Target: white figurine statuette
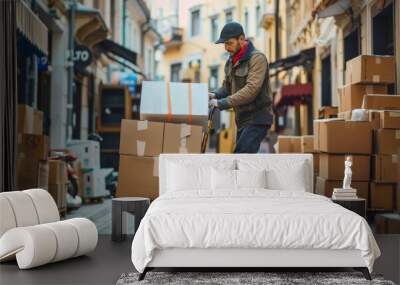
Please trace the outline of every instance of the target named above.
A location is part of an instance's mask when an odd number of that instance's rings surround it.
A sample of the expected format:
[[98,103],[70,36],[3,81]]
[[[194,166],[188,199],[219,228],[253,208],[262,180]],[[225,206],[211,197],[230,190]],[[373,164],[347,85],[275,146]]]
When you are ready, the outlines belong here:
[[350,156],[346,156],[345,162],[345,166],[343,183],[342,188],[334,188],[333,191],[332,195],[332,199],[338,200],[342,200],[357,199],[357,189],[355,189],[351,187],[352,174],[352,157]]
[[343,184],[342,188],[345,189],[352,189],[351,185],[352,175],[352,168],[351,170],[352,164],[352,158],[351,156],[347,156],[345,162],[345,167]]

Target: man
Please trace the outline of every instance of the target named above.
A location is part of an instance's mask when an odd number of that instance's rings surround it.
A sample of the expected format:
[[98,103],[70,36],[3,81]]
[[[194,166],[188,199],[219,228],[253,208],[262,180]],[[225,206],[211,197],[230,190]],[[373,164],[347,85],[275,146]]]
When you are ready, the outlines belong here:
[[209,94],[209,106],[223,110],[233,107],[235,114],[235,119],[237,127],[237,133],[235,153],[258,153],[260,145],[272,123],[273,118],[272,111],[272,101],[269,81],[268,68],[268,63],[264,54],[254,48],[253,44],[245,38],[242,26],[236,22],[230,22],[224,26],[218,40],[215,44],[224,43],[226,51],[230,53],[230,57],[225,65],[225,78],[222,87]]

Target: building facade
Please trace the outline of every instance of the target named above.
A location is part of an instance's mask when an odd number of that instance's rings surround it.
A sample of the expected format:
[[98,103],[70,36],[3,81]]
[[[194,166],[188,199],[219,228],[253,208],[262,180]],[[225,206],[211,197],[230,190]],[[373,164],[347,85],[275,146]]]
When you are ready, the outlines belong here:
[[[273,1],[272,5],[275,12],[279,11],[275,17],[266,14],[263,20],[263,26],[269,34],[277,33],[278,37],[273,37],[271,51],[274,56],[274,49],[280,53],[277,57],[273,57],[272,72],[279,72],[273,85],[278,99],[287,95],[294,95],[299,100],[285,100],[284,106],[278,106],[283,112],[277,112],[277,119],[276,124],[281,132],[298,135],[312,134],[312,120],[318,117],[318,110],[324,106],[338,106],[338,88],[344,86],[345,62],[361,54],[395,55],[399,59],[400,10],[399,3],[395,1],[366,0],[362,1],[287,0],[288,1]],[[393,94],[399,91],[399,85],[390,87],[389,92]],[[399,82],[399,65],[397,65],[397,82]],[[279,105],[279,99],[273,102]],[[308,86],[311,88],[299,88]]]
[[163,1],[159,0],[151,0],[150,4],[154,21],[164,40],[164,50],[162,56],[162,65],[158,70],[163,80],[177,81],[186,80],[208,83],[211,89],[216,88],[222,81],[224,75],[223,66],[228,57],[223,46],[214,44],[217,39],[224,24],[230,21],[239,21],[243,26],[247,37],[254,42],[255,47],[268,55],[267,36],[261,25],[261,20],[264,13],[268,8],[269,1],[247,1],[229,0],[221,1],[199,0],[184,1],[178,0]]

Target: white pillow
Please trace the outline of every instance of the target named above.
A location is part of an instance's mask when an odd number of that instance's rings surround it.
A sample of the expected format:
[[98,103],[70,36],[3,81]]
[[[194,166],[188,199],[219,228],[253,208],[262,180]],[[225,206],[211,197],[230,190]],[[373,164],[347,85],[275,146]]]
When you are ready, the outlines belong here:
[[292,169],[291,168],[290,173],[277,169],[271,169],[267,170],[267,179],[266,177],[267,183],[267,188],[273,190],[277,190],[300,191],[306,191],[305,186],[307,184],[306,179],[304,172],[303,167],[296,167]]
[[246,170],[225,170],[217,169],[213,168],[211,174],[212,172],[212,190],[235,190],[243,188],[267,188],[266,174],[266,170],[260,170],[258,171],[254,170],[250,171]]
[[267,181],[266,170],[264,169],[262,170],[236,170],[237,182],[237,187],[240,188],[267,188]]
[[168,188],[173,191],[181,191],[195,189],[205,189],[210,188],[210,179],[208,178],[211,174],[211,167],[190,167],[180,164],[170,163],[168,171],[169,172],[168,183]]
[[236,170],[222,169],[220,169],[212,168],[211,175],[212,186],[210,187],[214,190],[222,189],[227,190],[236,190],[237,187]]
[[168,163],[167,167],[167,191],[174,191],[197,190],[211,190],[212,186],[212,169],[216,169],[220,172],[229,171],[235,168],[236,162],[234,161],[216,161],[213,165],[201,164],[186,162],[178,163],[172,162]]
[[275,156],[277,157],[272,156],[267,159],[258,159],[242,158],[238,159],[238,170],[247,170],[258,171],[261,169],[265,169],[267,173],[266,174],[267,188],[273,190],[305,191],[310,183],[308,175],[307,163],[303,158],[289,157],[285,159],[281,156]]

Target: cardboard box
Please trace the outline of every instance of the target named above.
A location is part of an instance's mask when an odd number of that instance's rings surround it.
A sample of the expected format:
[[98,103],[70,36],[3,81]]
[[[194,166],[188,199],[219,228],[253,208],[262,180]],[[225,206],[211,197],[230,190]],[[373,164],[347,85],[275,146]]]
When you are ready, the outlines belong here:
[[[345,167],[344,164],[347,155],[341,155],[324,153],[320,153],[320,159],[319,166],[320,170],[319,172],[319,176],[330,180],[343,180],[344,176],[344,171]],[[352,181],[368,181],[370,177],[370,155],[352,155]]]
[[399,130],[387,129],[380,129],[378,130],[374,130],[374,153],[377,154],[395,154],[397,153],[399,148],[400,148],[400,128]]
[[323,106],[319,108],[318,113],[318,118],[321,119],[325,119],[336,118],[338,113],[338,107],[336,106]]
[[301,153],[301,137],[299,136],[285,136],[279,135],[281,136],[278,136],[277,148],[277,152],[280,153]]
[[33,121],[34,123],[33,116],[34,118],[33,112],[33,108],[27,105],[21,104],[19,104],[17,108],[17,131],[18,133],[27,134],[32,134],[33,130]]
[[398,169],[399,165],[398,163],[399,159],[397,154],[390,155],[374,155],[372,161],[373,161],[372,166],[372,177],[374,181],[378,182],[382,182],[395,183],[400,181],[400,177],[398,177]]
[[370,121],[373,129],[381,129],[379,128],[388,129],[400,129],[400,110],[396,111],[380,110],[368,110],[369,120]]
[[371,94],[369,95],[364,95],[363,99],[362,108],[364,109],[385,110],[400,110],[400,95],[383,95]]
[[319,136],[320,138],[319,129],[319,124],[321,120],[317,119],[319,120],[314,120],[313,123],[314,139],[314,151],[318,151],[320,150],[319,145]]
[[372,209],[376,209],[392,211],[394,208],[395,196],[394,198],[395,192],[395,184],[391,183],[383,183],[371,182],[370,185],[370,204]]
[[49,184],[49,192],[52,196],[56,203],[59,210],[62,209],[66,208],[67,205],[66,200],[66,195],[68,187],[68,184],[66,183],[62,183],[64,184]]
[[34,134],[39,135],[43,134],[43,112],[33,109],[31,106],[23,104],[19,104],[17,110],[17,132],[20,134]]
[[318,152],[319,150],[320,152],[320,123],[324,122],[339,121],[345,121],[341,118],[330,118],[328,119],[316,119],[313,121],[314,137],[314,151]]
[[155,156],[162,153],[163,143],[164,127],[164,123],[156,122],[145,121],[131,120],[122,120],[121,127],[120,150],[120,154],[128,155],[143,156]]
[[65,162],[60,160],[50,160],[52,159],[48,160],[49,166],[49,184],[64,184],[68,183],[67,166]]
[[99,142],[90,140],[72,140],[67,143],[68,149],[74,153],[78,157],[82,164],[83,168],[88,169],[96,169],[100,168],[100,146]]
[[48,156],[48,137],[43,135],[27,134],[18,134],[18,157],[24,158],[28,158],[40,160],[47,160]]
[[392,56],[363,55],[361,55],[346,62],[346,84],[353,83],[351,84],[361,83],[384,84],[390,84],[395,83],[396,79],[395,64],[395,58]]
[[35,134],[43,134],[43,112],[38,110],[33,110],[33,128],[32,133]]
[[164,130],[163,149],[163,153],[200,153],[201,151],[202,131],[202,127],[193,125],[181,124],[165,123]]
[[201,83],[186,83],[153,81],[144,81],[142,84],[140,111],[140,119],[145,120],[180,123],[184,123],[200,125],[205,125],[208,117],[208,89],[207,84]]
[[358,154],[371,154],[371,149],[372,135],[371,126],[369,122],[346,121],[342,120],[327,120],[319,122],[319,150],[322,152],[347,154],[345,153]]
[[290,153],[292,148],[291,143],[291,137],[289,136],[280,136],[282,135],[278,136],[277,146],[276,149],[277,153]]
[[293,136],[291,137],[292,151],[294,153],[301,153],[301,137],[299,136]]
[[[342,180],[330,180],[317,176],[316,179],[316,183],[315,190],[316,194],[323,195],[327,197],[331,197],[333,192],[334,187],[335,188],[340,188],[344,185]],[[357,195],[358,197],[366,199],[368,202],[369,196],[369,182],[367,181],[353,181],[351,185],[353,188],[357,189]]]
[[147,197],[151,199],[157,198],[159,194],[158,162],[158,157],[140,157],[121,155],[120,158],[119,171],[117,195],[119,197]]
[[105,179],[105,175],[102,169],[89,169],[85,170],[83,175],[84,185],[84,190],[83,197],[86,198],[95,198],[104,197],[107,195],[106,188]]
[[340,88],[340,86],[337,90],[338,102],[338,117],[340,112],[341,114],[343,111],[343,105],[342,107],[343,101],[343,88]]
[[338,113],[338,118],[342,119],[346,121],[351,121],[352,111],[345,111],[347,112],[342,112]]
[[319,161],[320,153],[313,153],[313,159],[314,173],[317,173],[318,175],[319,171]]
[[312,135],[301,136],[301,152],[304,153],[313,153],[314,151],[314,136]]
[[21,157],[17,159],[17,189],[22,190],[34,188],[48,189],[49,170],[49,166],[47,161],[43,161],[35,159],[27,158],[21,158]]
[[341,108],[341,112],[350,111],[354,109],[358,109],[362,107],[363,99],[364,95],[369,94],[386,94],[388,90],[386,85],[376,85],[354,84],[348,84],[343,87],[342,95]]

